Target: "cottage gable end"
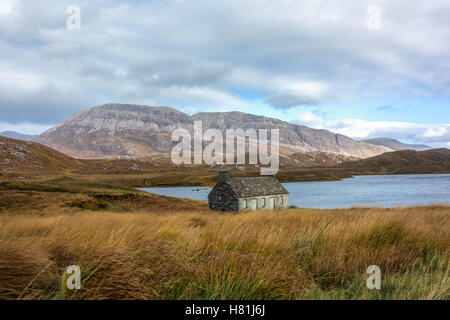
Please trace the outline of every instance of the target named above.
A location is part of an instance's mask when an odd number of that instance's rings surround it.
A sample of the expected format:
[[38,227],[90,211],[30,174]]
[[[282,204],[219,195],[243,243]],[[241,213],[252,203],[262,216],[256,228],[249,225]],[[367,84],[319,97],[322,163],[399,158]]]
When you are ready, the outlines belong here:
[[239,209],[238,199],[236,195],[230,185],[226,181],[218,182],[211,192],[209,193],[208,198],[209,206],[212,210],[231,211],[238,211]]

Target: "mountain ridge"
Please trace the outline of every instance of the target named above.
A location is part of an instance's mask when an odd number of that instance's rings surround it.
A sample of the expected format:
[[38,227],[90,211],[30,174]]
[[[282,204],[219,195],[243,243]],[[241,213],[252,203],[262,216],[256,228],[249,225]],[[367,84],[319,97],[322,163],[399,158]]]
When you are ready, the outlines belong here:
[[36,135],[32,135],[24,134],[14,131],[2,131],[4,132],[0,132],[0,136],[13,139],[19,140],[28,141],[38,136]]
[[175,143],[171,141],[172,130],[183,128],[192,133],[194,121],[202,121],[204,130],[212,128],[221,130],[230,129],[280,129],[280,146],[285,154],[300,152],[322,152],[340,154],[352,157],[365,158],[393,150],[386,147],[372,145],[324,130],[293,124],[277,119],[240,112],[202,112],[190,116],[176,109],[169,107],[152,107],[140,105],[118,104],[107,104],[76,113],[32,140],[41,143],[59,151],[74,157],[91,159],[115,156],[144,157],[153,153],[170,153]]
[[431,149],[431,147],[426,145],[420,144],[408,144],[398,141],[398,140],[386,137],[382,137],[378,138],[374,138],[372,139],[360,140],[363,142],[372,144],[380,146],[384,146],[389,148],[395,151],[406,150],[414,150],[419,151],[429,149]]

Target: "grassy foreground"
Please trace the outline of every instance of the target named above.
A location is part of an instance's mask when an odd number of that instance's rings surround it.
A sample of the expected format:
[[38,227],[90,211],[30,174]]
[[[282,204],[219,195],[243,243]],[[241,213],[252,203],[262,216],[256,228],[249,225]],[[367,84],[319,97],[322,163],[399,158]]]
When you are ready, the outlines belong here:
[[[450,206],[438,206],[383,209],[379,208],[336,210],[291,209],[277,212],[259,212],[236,214],[221,214],[197,208],[175,212],[161,208],[152,212],[138,207],[128,212],[113,210],[69,206],[64,209],[55,207],[23,213],[6,210],[0,216],[0,299],[450,299]],[[66,287],[64,273],[68,265],[80,265],[82,272],[82,290],[69,291]],[[381,290],[368,290],[366,286],[366,268],[373,264],[378,265],[382,272]]]

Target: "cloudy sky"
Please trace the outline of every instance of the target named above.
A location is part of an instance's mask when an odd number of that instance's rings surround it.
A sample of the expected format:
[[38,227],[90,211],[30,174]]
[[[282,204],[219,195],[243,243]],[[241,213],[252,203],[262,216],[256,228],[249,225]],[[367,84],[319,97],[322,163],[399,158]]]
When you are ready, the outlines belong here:
[[[430,0],[411,3],[406,0],[339,0],[226,0],[107,1],[103,0],[0,0],[0,131],[13,130],[31,134],[39,133],[78,111],[106,103],[130,103],[171,106],[190,114],[202,111],[240,111],[268,116],[317,128],[324,128],[358,139],[387,136],[407,142],[422,143],[438,147],[450,147],[450,0]],[[77,21],[68,10],[69,4],[80,7],[80,29],[74,28]]]

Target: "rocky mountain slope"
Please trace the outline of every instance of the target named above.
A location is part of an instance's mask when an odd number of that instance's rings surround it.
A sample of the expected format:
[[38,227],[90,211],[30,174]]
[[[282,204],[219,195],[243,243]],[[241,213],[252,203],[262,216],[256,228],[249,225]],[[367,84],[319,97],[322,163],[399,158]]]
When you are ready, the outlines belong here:
[[314,152],[318,151],[327,153],[331,153],[360,158],[365,158],[393,150],[385,147],[376,146],[356,141],[348,137],[325,130],[314,129],[304,126],[292,124],[281,120],[248,114],[240,112],[210,113],[199,113],[192,116],[193,120],[201,120],[205,128],[217,128],[223,131],[226,129],[235,129],[240,128],[244,130],[251,129],[279,129],[280,135],[280,146],[290,149],[292,153],[301,152]]
[[389,138],[376,138],[372,139],[362,140],[362,142],[380,146],[384,146],[389,148],[395,151],[402,150],[414,150],[419,151],[429,149],[431,149],[431,147],[426,145],[410,144],[403,143],[397,140]]
[[346,162],[352,161],[359,160],[358,158],[351,157],[340,154],[326,153],[317,151],[315,152],[300,152],[288,155],[290,156],[281,157],[280,163],[282,168],[290,169],[299,168],[320,168],[333,167],[339,164]]
[[134,105],[109,104],[93,108],[76,114],[40,135],[32,140],[74,157],[89,159],[121,156],[142,158],[157,153],[170,153],[175,143],[170,142],[173,129],[184,128],[193,133],[194,121],[203,121],[203,131],[212,128],[223,130],[228,129],[280,129],[280,145],[283,154],[290,154],[300,152],[322,152],[360,158],[366,158],[392,150],[386,147],[369,144],[353,140],[343,135],[335,134],[325,130],[318,130],[285,122],[280,120],[238,112],[214,113],[200,113],[190,116],[175,109],[167,107],[153,107]]

